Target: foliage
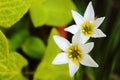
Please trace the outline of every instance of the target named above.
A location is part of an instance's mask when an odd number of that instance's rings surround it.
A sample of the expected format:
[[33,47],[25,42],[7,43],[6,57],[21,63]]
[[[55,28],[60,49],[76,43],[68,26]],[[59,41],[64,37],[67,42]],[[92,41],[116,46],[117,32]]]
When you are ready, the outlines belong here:
[[8,43],[6,38],[2,32],[0,30],[0,56],[1,54],[0,61],[0,80],[17,80],[15,79],[20,80],[27,80],[27,78],[26,78],[22,75],[21,71],[23,67],[27,66],[27,64],[28,64],[26,59],[22,57],[19,53],[15,52],[13,52],[9,53]]
[[39,27],[43,25],[59,26],[61,26],[65,25],[65,24],[70,22],[72,20],[71,11],[73,9],[75,9],[75,5],[73,4],[71,0],[34,0],[30,8],[30,15],[33,23],[35,27]]
[[23,17],[23,16],[28,10],[30,6],[30,0],[23,0],[25,1],[21,0],[0,0],[0,26],[7,28],[10,27],[18,21],[21,20],[19,19]]
[[23,44],[22,48],[25,53],[30,56],[33,57],[40,59],[41,58],[43,53],[44,53],[45,49],[45,45],[43,44],[42,40],[36,37],[28,37],[24,43]]

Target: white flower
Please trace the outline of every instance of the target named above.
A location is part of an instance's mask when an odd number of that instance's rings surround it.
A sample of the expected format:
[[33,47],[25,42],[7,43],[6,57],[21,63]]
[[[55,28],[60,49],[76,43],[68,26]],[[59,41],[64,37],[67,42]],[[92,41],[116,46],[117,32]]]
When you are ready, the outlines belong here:
[[106,37],[106,35],[99,29],[98,28],[101,24],[105,18],[106,17],[102,17],[95,19],[95,14],[93,8],[92,3],[91,1],[88,5],[84,14],[84,17],[82,16],[78,13],[72,10],[72,15],[74,19],[76,24],[71,26],[67,28],[65,28],[65,31],[72,32],[70,33],[75,34],[80,28],[81,32],[79,33],[81,33],[81,37],[84,37],[85,41],[83,42],[85,42],[91,37],[97,38],[98,37]]
[[72,43],[69,42],[69,41],[62,37],[58,36],[54,36],[54,39],[56,43],[63,52],[59,53],[55,58],[52,63],[53,64],[64,64],[68,63],[69,67],[70,76],[72,77],[76,72],[79,68],[81,62],[82,65],[93,67],[98,67],[98,64],[90,57],[88,53],[93,49],[94,45],[94,43],[92,42],[86,44],[82,44],[82,40],[80,40],[80,36],[79,32],[81,31],[78,31],[72,38]]

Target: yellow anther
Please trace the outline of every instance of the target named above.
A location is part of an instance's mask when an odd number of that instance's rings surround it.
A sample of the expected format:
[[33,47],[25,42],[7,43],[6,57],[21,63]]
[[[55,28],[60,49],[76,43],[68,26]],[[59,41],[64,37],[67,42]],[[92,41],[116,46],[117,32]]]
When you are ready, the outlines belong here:
[[75,52],[78,48],[76,45],[74,48]]
[[71,58],[72,58],[72,57],[71,53],[68,57]]
[[79,55],[77,57],[79,61],[81,59]]
[[82,32],[85,32],[85,30],[82,30]]
[[71,53],[73,51],[70,49],[68,49],[68,52]]
[[77,61],[77,60],[74,56],[73,61],[76,65]]
[[78,53],[79,54],[81,54],[83,52],[79,50]]

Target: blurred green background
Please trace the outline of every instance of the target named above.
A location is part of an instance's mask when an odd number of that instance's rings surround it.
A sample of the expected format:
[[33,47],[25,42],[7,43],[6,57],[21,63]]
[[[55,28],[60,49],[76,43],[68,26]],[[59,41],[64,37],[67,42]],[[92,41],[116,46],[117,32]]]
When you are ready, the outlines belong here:
[[81,65],[78,72],[77,72],[73,78],[71,78],[69,74],[68,65],[60,65],[56,66],[51,64],[56,55],[60,52],[60,50],[53,40],[53,35],[60,35],[70,40],[71,40],[72,34],[68,33],[64,31],[64,28],[75,23],[73,20],[71,13],[71,10],[75,10],[79,12],[79,13],[83,15],[86,8],[90,0],[24,0],[0,0],[0,30],[3,32],[0,32],[0,80],[120,80],[120,25],[120,0],[92,0],[93,8],[94,6],[95,16],[98,17],[98,18],[104,16],[106,17],[100,28],[107,36],[108,37],[96,39],[90,39],[90,41],[95,42],[95,44],[94,48],[91,52],[90,54],[93,59],[99,64],[99,67],[97,68],[86,67]]

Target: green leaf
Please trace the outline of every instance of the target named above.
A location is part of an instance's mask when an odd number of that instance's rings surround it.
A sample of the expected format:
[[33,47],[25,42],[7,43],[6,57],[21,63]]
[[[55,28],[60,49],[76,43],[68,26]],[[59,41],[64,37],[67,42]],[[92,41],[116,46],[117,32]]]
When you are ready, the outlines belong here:
[[9,52],[8,43],[6,38],[2,32],[0,30],[0,61],[6,59],[5,57],[7,57]]
[[6,38],[2,32],[0,30],[0,80],[27,80],[22,74],[21,72],[23,71],[21,71],[23,67],[24,67],[28,64],[26,60],[19,54],[17,52],[13,52],[9,53],[8,43]]
[[21,46],[29,35],[29,33],[27,29],[24,29],[17,32],[18,33],[13,34],[9,41],[10,43],[10,50],[13,51],[14,51]]
[[32,3],[32,4],[30,8],[30,15],[33,23],[35,27],[41,26],[45,24],[46,21],[48,16],[47,11],[48,10],[44,9],[44,4],[42,3],[46,0],[34,0]]
[[21,20],[19,19],[23,17],[23,16],[28,10],[30,6],[31,2],[31,0],[0,0],[0,26],[1,26],[5,28],[6,28],[10,27],[18,21]]
[[31,7],[30,8],[30,15],[33,23],[35,27],[39,27],[45,24],[47,25],[54,26],[62,26],[68,24],[72,19],[71,10],[76,8],[74,4],[71,0],[34,0],[34,2],[33,2]]
[[36,37],[29,37],[29,39],[28,37],[22,46],[22,49],[27,55],[31,57],[40,59],[42,57],[45,50],[45,46],[42,40]]
[[40,63],[34,76],[34,80],[74,80],[71,78],[70,77],[68,69],[68,65],[67,64],[65,65],[61,65],[57,66],[52,64],[52,62],[56,56],[60,51],[60,50],[56,44],[55,43],[53,39],[53,35],[58,35],[58,32],[54,29],[52,29],[48,42],[48,46],[47,46],[45,54],[43,59],[41,63]]
[[71,10],[75,9],[75,5],[73,4],[72,0],[47,0],[47,3],[45,4],[47,9],[48,9],[48,14],[49,12],[47,22],[46,23],[47,25],[56,26],[63,26],[71,22],[72,18],[73,19],[71,14]]
[[28,62],[27,64],[26,58],[25,60],[20,54],[16,52],[11,52],[13,53],[10,53],[8,58],[6,59],[8,60],[2,61],[0,63],[0,80],[28,80],[22,75],[22,71],[21,71],[23,67],[27,66]]

